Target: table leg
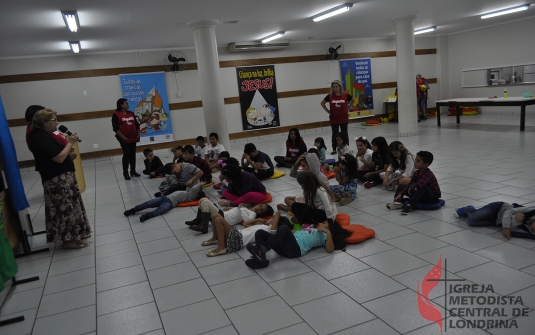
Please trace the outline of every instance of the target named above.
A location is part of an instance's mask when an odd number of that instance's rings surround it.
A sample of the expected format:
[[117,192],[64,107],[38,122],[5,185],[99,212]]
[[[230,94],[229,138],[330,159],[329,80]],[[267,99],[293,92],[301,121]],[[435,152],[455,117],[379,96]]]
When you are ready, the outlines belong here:
[[520,131],[524,131],[525,129],[525,105],[522,105],[521,108],[521,114],[520,127]]
[[459,105],[457,106],[456,107],[456,123],[459,124],[460,124],[460,119],[461,109]]
[[436,111],[437,125],[439,127],[441,126],[440,113],[441,115],[440,111],[440,107],[437,103],[436,107]]

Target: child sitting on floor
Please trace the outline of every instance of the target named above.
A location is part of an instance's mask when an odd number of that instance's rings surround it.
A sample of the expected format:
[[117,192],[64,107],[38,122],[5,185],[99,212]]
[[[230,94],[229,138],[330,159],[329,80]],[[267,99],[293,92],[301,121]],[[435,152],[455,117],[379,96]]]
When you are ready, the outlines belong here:
[[274,212],[273,208],[271,206],[264,204],[254,206],[252,210],[245,207],[245,204],[241,204],[237,207],[229,208],[228,207],[221,211],[208,199],[201,199],[199,204],[196,218],[190,221],[186,221],[185,224],[189,226],[190,229],[202,232],[204,235],[208,230],[208,223],[214,215],[218,214],[224,217],[227,223],[231,225],[235,225],[242,221],[244,222],[244,225],[250,225],[258,217],[272,216]]
[[[417,154],[414,164],[416,170],[407,186],[399,185],[396,190],[394,201],[394,203],[386,204],[388,208],[393,210],[402,208],[401,214],[407,215],[411,213],[418,202],[427,203],[434,203],[438,202],[441,196],[441,192],[436,178],[432,171],[428,168],[433,160],[433,154],[427,151],[420,151]],[[402,201],[404,196],[408,196],[410,199],[408,203],[404,206]]]
[[193,186],[198,183],[199,178],[201,178],[203,174],[201,170],[192,164],[188,163],[179,163],[175,164],[171,163],[165,164],[165,176],[162,182],[158,187],[160,192],[155,193],[155,196],[158,197],[162,195],[167,195],[174,192],[178,190],[186,190],[188,186]]
[[205,141],[203,136],[197,136],[196,140],[197,144],[194,149],[194,155],[200,158],[204,159],[205,157],[205,152],[206,148]]
[[[225,151],[225,152],[221,153],[220,156],[220,160],[218,161],[219,169],[222,171],[225,166],[230,165],[235,165],[239,166],[239,163],[237,159],[229,156],[228,158],[224,157],[224,153],[229,153]],[[221,175],[220,173],[219,178],[221,184],[221,188],[217,192],[220,196],[228,187],[228,181],[226,177],[222,174]]]
[[380,176],[383,180],[383,188],[387,190],[395,190],[398,184],[401,185],[407,185],[410,181],[410,179],[415,170],[414,165],[414,157],[405,147],[400,141],[393,141],[389,146],[388,156],[389,156],[390,165],[384,175],[380,174]]
[[[319,159],[316,154],[309,151],[317,149],[310,148],[308,153],[304,154],[300,157],[296,163],[296,165],[298,161],[302,170],[298,173],[298,168],[294,165],[291,170],[290,176],[296,178],[302,173],[306,171],[310,171],[314,173],[317,177],[320,183],[324,185],[329,185],[328,179],[326,177],[321,171]],[[288,196],[284,198],[284,204],[278,204],[276,209],[287,211],[291,211],[291,205],[295,202],[305,203],[305,199],[303,195],[298,196]]]
[[287,141],[286,142],[286,156],[275,156],[274,159],[277,167],[285,167],[290,168],[294,164],[298,157],[307,151],[307,147],[302,138],[298,129],[296,128],[291,128],[289,132]]
[[324,139],[321,137],[319,137],[315,139],[314,144],[315,148],[318,149],[320,162],[322,165],[325,164],[326,156],[325,158],[327,148],[325,144]]
[[337,213],[334,193],[329,188],[329,187],[320,181],[315,173],[311,171],[304,171],[298,175],[297,180],[303,191],[303,202],[294,201],[290,208],[297,220],[301,225],[322,222],[317,220],[323,211],[327,217],[327,218],[334,219]]
[[222,176],[228,181],[228,189],[222,192],[223,199],[218,201],[219,205],[228,207],[233,206],[237,206],[242,203],[246,203],[248,208],[252,204],[262,202],[266,196],[266,188],[258,179],[255,175],[246,171],[242,171],[241,167],[235,165],[227,164],[221,171]]
[[181,163],[185,160],[183,160],[183,155],[182,153],[183,147],[179,145],[171,149],[171,150],[173,153],[173,163]]
[[259,151],[253,143],[247,143],[244,148],[244,152],[242,156],[241,164],[242,170],[252,173],[260,180],[266,179],[274,175],[274,167],[272,162],[269,156],[263,152]]
[[154,155],[153,150],[149,148],[146,149],[144,149],[143,153],[146,159],[144,160],[145,170],[143,170],[143,174],[148,175],[150,179],[151,178],[157,177],[159,176],[163,176],[163,168],[164,166],[159,157]]
[[[336,150],[338,159],[338,162],[335,163],[334,166],[337,166],[342,156],[342,155],[347,154],[354,155],[353,151],[350,149],[348,136],[344,133],[337,133],[335,136],[335,140],[337,144]],[[324,171],[330,171],[330,167],[328,164],[324,164],[323,167]]]
[[225,151],[224,146],[218,143],[218,134],[214,132],[209,134],[209,139],[210,145],[205,147],[205,156],[203,157],[210,166],[213,172],[219,171],[218,160],[219,160],[219,156],[221,152]]
[[372,146],[369,142],[366,137],[355,137],[357,149],[356,158],[358,166],[358,171],[369,171],[372,165],[372,159],[373,153]]
[[469,226],[481,227],[482,226],[492,226],[496,225],[502,227],[502,235],[509,241],[511,234],[511,230],[517,230],[521,232],[528,232],[533,235],[535,232],[535,207],[522,207],[515,204],[511,204],[503,202],[492,202],[476,210],[473,206],[468,206],[456,209],[454,213],[455,216],[461,218],[465,217]]
[[345,154],[341,156],[338,166],[333,169],[336,173],[336,179],[339,185],[331,185],[329,186],[331,190],[335,195],[337,199],[340,199],[340,205],[342,206],[346,205],[351,202],[356,198],[357,186],[357,163],[355,158],[350,154]]
[[175,207],[180,203],[191,201],[201,198],[205,198],[205,194],[202,190],[202,185],[205,183],[198,183],[184,191],[177,191],[165,196],[160,196],[136,206],[124,212],[124,216],[129,216],[148,208],[157,208],[151,212],[143,214],[139,216],[141,223],[156,216],[161,215]]
[[376,137],[371,142],[373,151],[372,158],[372,162],[368,165],[369,171],[358,171],[357,175],[357,179],[364,183],[363,186],[368,189],[374,187],[378,184],[382,182],[381,177],[380,178],[381,173],[385,173],[389,166],[388,151],[388,145],[384,137]]
[[205,182],[209,184],[212,180],[212,172],[209,164],[202,158],[197,157],[194,153],[194,148],[190,145],[186,145],[183,149],[183,155],[184,161],[190,163],[194,165],[203,171],[203,177],[200,179]]

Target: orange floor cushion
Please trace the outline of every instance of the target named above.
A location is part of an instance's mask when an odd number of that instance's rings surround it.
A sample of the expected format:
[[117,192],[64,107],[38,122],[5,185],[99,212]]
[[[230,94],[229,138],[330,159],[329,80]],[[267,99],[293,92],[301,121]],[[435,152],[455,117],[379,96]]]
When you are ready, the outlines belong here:
[[200,202],[200,199],[194,201],[179,203],[178,202],[177,207],[185,207],[194,206],[198,206]]
[[330,179],[335,177],[336,175],[337,174],[333,171],[329,171],[324,173],[327,178]]
[[255,206],[261,204],[266,204],[272,201],[272,196],[269,192],[265,194],[267,195],[266,196],[264,200],[258,203],[254,204]]
[[342,226],[348,226],[350,223],[350,217],[349,215],[344,213],[341,213],[336,215],[335,220],[336,221]]
[[213,188],[219,190],[217,189],[221,189],[222,185],[221,183],[216,183],[218,184],[214,184],[213,187]]
[[343,228],[351,232],[353,234],[349,237],[345,239],[346,243],[351,244],[359,243],[366,240],[371,238],[375,236],[375,231],[362,225],[356,224],[350,224],[343,227]]

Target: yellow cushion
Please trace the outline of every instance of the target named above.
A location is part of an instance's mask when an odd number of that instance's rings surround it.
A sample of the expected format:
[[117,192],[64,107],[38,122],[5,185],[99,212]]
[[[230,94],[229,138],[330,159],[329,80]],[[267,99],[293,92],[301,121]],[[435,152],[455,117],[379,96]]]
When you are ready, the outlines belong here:
[[205,188],[211,186],[215,184],[215,181],[213,180],[210,181],[212,182],[204,184],[202,187]]
[[274,174],[270,177],[268,178],[272,179],[276,179],[281,177],[285,175],[286,173],[283,171],[278,170],[274,170]]

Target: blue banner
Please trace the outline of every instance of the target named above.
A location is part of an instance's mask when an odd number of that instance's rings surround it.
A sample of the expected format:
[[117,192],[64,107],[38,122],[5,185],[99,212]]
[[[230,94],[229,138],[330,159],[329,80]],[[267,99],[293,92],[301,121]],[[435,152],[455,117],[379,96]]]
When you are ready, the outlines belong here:
[[131,74],[121,74],[120,78],[123,96],[129,102],[130,108],[134,113],[140,124],[141,135],[140,144],[147,144],[173,141],[173,135],[164,72],[157,72],[155,73]]
[[21,178],[15,147],[10,131],[1,96],[0,97],[0,157],[5,175],[8,189],[13,201],[14,207],[16,211],[21,211],[30,206],[27,200]]
[[366,116],[375,115],[374,109],[372,85],[371,66],[371,58],[360,58],[356,59],[340,60],[340,64],[342,79],[343,89],[355,99],[356,103],[353,107],[353,111],[349,113],[349,118],[356,118]]

